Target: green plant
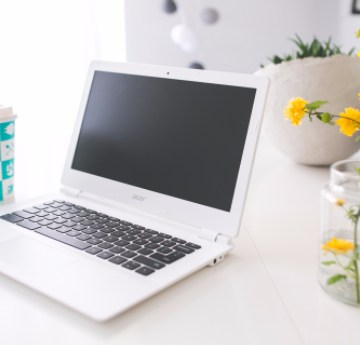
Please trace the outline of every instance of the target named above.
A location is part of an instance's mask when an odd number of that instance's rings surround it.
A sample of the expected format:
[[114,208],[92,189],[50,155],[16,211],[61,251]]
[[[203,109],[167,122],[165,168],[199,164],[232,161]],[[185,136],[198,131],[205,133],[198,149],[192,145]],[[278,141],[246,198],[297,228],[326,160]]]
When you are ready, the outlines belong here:
[[[344,53],[339,45],[333,44],[331,41],[331,37],[327,40],[323,42],[319,41],[316,37],[309,43],[305,43],[299,36],[300,35],[295,34],[295,38],[289,38],[297,47],[297,51],[293,53],[285,54],[281,57],[282,56],[275,55],[267,59],[274,64],[278,64],[289,61],[297,59],[302,59],[308,57],[328,57],[334,55],[340,54],[347,55],[352,55],[355,48],[352,48],[348,53]],[[261,67],[265,67],[262,64]]]

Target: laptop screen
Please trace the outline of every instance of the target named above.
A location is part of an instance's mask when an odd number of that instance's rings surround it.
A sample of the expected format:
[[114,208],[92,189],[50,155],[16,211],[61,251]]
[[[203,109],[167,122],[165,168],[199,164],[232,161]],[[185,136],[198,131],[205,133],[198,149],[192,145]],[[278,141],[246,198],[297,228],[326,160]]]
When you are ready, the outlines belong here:
[[224,85],[100,71],[95,71],[72,164],[72,169],[210,207],[229,212],[232,203],[248,127],[255,97],[256,89],[252,88]]

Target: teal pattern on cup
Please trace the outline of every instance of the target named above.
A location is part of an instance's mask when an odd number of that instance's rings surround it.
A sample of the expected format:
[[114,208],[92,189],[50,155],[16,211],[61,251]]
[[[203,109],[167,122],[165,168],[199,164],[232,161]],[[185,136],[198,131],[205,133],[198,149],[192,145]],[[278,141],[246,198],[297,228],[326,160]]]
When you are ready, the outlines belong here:
[[14,194],[14,146],[15,124],[15,120],[7,121],[5,120],[4,122],[0,122],[0,182],[0,201],[12,199]]

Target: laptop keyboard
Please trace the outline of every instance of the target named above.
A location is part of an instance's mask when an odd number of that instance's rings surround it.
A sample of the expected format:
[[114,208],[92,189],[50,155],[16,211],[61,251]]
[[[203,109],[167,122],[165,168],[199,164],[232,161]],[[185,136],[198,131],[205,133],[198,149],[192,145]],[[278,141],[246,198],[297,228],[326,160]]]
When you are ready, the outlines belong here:
[[135,224],[67,202],[60,200],[54,200],[22,210],[1,216],[1,218],[17,225],[73,247],[116,265],[120,265],[126,269],[131,270],[143,276],[147,276],[184,257],[201,248],[199,245]]

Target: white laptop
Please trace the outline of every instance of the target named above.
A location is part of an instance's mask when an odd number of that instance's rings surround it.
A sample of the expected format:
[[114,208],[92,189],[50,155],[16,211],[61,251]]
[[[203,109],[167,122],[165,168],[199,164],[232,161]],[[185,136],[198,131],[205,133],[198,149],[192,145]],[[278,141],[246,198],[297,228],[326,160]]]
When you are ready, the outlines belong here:
[[9,205],[1,209],[0,230],[0,272],[7,275],[95,320],[105,321],[146,299],[203,267],[216,264],[233,248],[232,240],[238,234],[259,132],[268,83],[266,79],[252,75],[119,63],[93,62],[90,67],[62,178],[62,187],[57,195]]

